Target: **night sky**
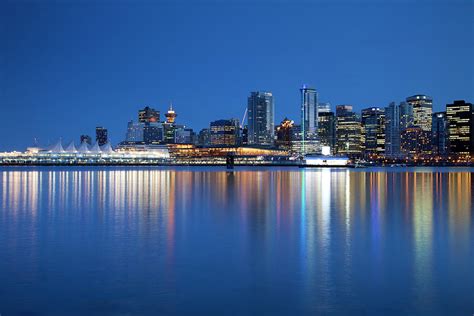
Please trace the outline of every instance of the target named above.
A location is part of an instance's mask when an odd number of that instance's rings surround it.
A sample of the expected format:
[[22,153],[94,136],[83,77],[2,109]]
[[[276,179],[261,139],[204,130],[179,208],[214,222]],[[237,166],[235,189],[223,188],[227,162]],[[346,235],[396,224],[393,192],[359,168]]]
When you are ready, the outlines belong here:
[[35,136],[44,146],[61,137],[66,142],[79,139],[80,134],[94,134],[95,126],[102,125],[109,129],[110,138],[114,144],[124,139],[127,121],[136,118],[137,110],[147,105],[165,111],[171,100],[178,115],[177,122],[191,127],[198,131],[216,119],[236,117],[240,119],[245,109],[249,90],[266,90],[274,92],[277,123],[286,116],[299,122],[299,88],[304,82],[316,88],[322,101],[330,101],[333,106],[344,103],[353,104],[357,110],[371,106],[385,106],[391,101],[402,101],[408,96],[419,93],[433,96],[435,110],[442,110],[447,103],[455,99],[474,100],[474,1],[423,1],[417,4],[413,1],[389,2],[308,1],[296,3],[283,1],[246,2],[202,1],[154,2],[102,1],[58,1],[54,2],[0,1],[0,127],[1,135],[0,150],[22,149],[32,144]]

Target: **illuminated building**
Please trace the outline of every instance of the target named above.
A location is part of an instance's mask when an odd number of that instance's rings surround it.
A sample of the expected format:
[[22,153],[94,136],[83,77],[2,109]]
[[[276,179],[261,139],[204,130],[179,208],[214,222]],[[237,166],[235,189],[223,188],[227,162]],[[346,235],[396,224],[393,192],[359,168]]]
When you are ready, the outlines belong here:
[[395,102],[391,102],[388,107],[385,108],[385,157],[395,158],[400,156],[400,130],[401,126],[400,119],[400,111],[401,107],[395,104]]
[[201,146],[209,146],[210,144],[210,129],[208,128],[204,128],[203,130],[202,128],[198,135],[198,145]]
[[290,120],[287,118],[285,118],[276,129],[276,146],[281,149],[285,150],[289,150],[291,149],[292,141],[292,135],[293,131],[294,121]]
[[385,117],[384,110],[377,107],[370,107],[362,110],[361,115],[361,151],[366,155],[380,155],[384,154],[385,150]]
[[105,145],[108,141],[108,132],[106,128],[102,127],[96,127],[96,142],[97,142],[99,146]]
[[138,122],[143,123],[150,123],[159,122],[160,120],[160,112],[148,106],[138,112]]
[[431,131],[432,123],[432,107],[433,103],[431,97],[424,95],[414,95],[405,99],[407,103],[413,106],[413,126],[419,126],[424,131]]
[[80,138],[80,143],[83,143],[84,142],[90,145],[92,144],[92,138],[88,135],[81,135]]
[[163,124],[163,142],[169,144],[170,144],[175,142],[175,125],[171,123],[165,122]]
[[316,90],[305,85],[300,89],[301,95],[301,125],[303,140],[309,140],[317,138],[318,114],[318,94]]
[[417,156],[426,154],[430,152],[431,145],[430,132],[424,131],[421,127],[417,126],[413,126],[405,129],[401,132],[401,150],[405,155],[412,156]]
[[274,102],[272,93],[268,92],[252,92],[248,98],[248,144],[253,145],[259,145],[272,146],[274,142]]
[[447,141],[448,140],[447,133],[448,129],[446,112],[437,112],[433,114],[432,123],[432,153],[439,156],[447,155],[447,148],[448,150]]
[[335,152],[336,136],[336,120],[334,112],[323,110],[325,111],[320,111],[318,115],[318,138],[321,146],[326,146],[330,147],[331,154]]
[[449,149],[450,153],[464,155],[474,154],[474,108],[471,103],[467,103],[462,99],[446,105],[446,113],[448,124]]
[[413,113],[413,105],[409,103],[405,102],[401,102],[399,105],[400,119],[400,132],[409,127],[413,126],[414,122]]
[[172,124],[174,123],[177,116],[177,113],[173,110],[172,105],[171,103],[169,107],[169,108],[165,115],[167,123]]
[[352,105],[338,105],[336,108],[336,150],[338,154],[342,155],[355,156],[359,156],[361,152],[361,130],[360,119],[357,114],[353,110]]
[[210,146],[237,146],[241,144],[240,137],[240,127],[238,119],[225,119],[221,120],[214,121],[210,123]]

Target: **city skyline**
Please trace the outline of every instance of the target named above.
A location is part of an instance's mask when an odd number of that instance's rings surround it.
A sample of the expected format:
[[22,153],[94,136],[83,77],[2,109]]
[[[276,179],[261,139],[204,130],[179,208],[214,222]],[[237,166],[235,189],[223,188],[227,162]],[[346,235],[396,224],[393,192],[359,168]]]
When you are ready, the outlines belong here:
[[[17,131],[0,144],[0,150],[23,149],[31,144],[36,136],[42,144],[52,143],[61,137],[65,140],[76,140],[79,134],[94,135],[95,126],[106,126],[113,144],[123,140],[125,122],[133,118],[136,110],[149,106],[165,112],[171,100],[179,114],[178,121],[198,131],[214,120],[243,116],[249,91],[271,91],[275,99],[274,123],[287,117],[298,122],[300,115],[300,87],[306,83],[318,91],[320,102],[331,102],[333,110],[338,104],[352,104],[356,112],[369,107],[386,107],[391,102],[403,102],[408,95],[424,94],[433,97],[433,112],[441,111],[455,100],[474,100],[473,32],[470,17],[474,4],[466,1],[414,4],[382,4],[368,3],[365,9],[346,3],[255,4],[253,11],[237,4],[227,7],[203,3],[147,4],[108,6],[104,4],[76,5],[2,3],[2,67],[5,71],[0,78],[2,88],[1,117],[13,117],[28,123],[18,130],[16,120],[4,120],[2,132]],[[263,9],[268,16],[268,22],[250,26],[244,22],[257,17]],[[247,51],[247,47],[256,47],[264,37],[267,50]],[[346,21],[341,23],[331,19],[335,14]],[[312,12],[318,12],[317,18],[308,19]],[[314,37],[314,42],[303,41],[309,36]],[[424,17],[423,22],[417,18],[421,13]],[[299,49],[304,42],[306,50]]]

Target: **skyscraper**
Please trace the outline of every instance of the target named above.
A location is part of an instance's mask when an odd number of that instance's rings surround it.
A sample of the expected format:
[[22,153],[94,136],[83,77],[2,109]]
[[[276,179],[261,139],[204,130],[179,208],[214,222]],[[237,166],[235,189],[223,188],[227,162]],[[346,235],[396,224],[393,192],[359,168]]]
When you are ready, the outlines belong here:
[[160,120],[160,112],[154,109],[147,106],[148,107],[146,107],[138,112],[138,121],[141,123],[146,123],[159,122]]
[[366,155],[380,155],[384,154],[385,150],[385,117],[384,110],[377,107],[370,107],[362,110],[361,115],[361,151]]
[[413,125],[416,126],[421,127],[422,130],[430,132],[432,125],[432,107],[433,103],[431,97],[424,95],[414,95],[405,99],[407,103],[413,106]]
[[137,123],[132,120],[128,122],[127,127],[126,137],[125,141],[128,142],[142,142],[144,139],[144,123]]
[[108,132],[106,128],[102,127],[96,127],[96,140],[99,146],[105,145],[108,141]]
[[396,104],[395,102],[391,102],[388,107],[385,108],[385,156],[392,158],[400,157],[400,127],[401,129],[400,114],[401,106]]
[[321,146],[326,146],[330,147],[332,153],[336,152],[335,151],[336,133],[336,120],[334,112],[328,111],[322,111],[324,112],[319,112],[318,117],[318,138]]
[[272,92],[252,92],[248,98],[248,145],[261,145],[272,146],[274,141],[274,102]]
[[405,102],[401,102],[399,105],[400,117],[400,132],[409,127],[412,127],[414,123],[413,112],[413,105],[409,103]]
[[301,126],[304,139],[313,139],[317,137],[318,113],[318,95],[316,90],[305,85],[304,84],[300,90],[301,94]]
[[337,153],[341,155],[355,156],[359,156],[361,152],[361,130],[360,119],[358,115],[353,111],[352,105],[338,105],[336,108],[336,135],[337,141],[336,145]]
[[467,103],[462,99],[446,105],[446,114],[448,123],[449,151],[454,154],[467,155],[474,154],[474,108],[471,103]]
[[225,119],[214,121],[210,123],[210,144],[213,146],[236,146],[240,145],[241,141],[240,136],[240,127],[238,119]]
[[447,142],[448,138],[447,135],[448,129],[446,112],[437,112],[433,114],[432,123],[432,153],[436,155],[441,156],[447,154],[447,148],[448,150]]

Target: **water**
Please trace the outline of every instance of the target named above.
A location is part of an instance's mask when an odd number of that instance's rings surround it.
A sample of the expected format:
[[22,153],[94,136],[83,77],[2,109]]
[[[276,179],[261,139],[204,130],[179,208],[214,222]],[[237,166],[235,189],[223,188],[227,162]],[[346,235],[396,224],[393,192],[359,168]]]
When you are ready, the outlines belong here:
[[38,168],[0,168],[0,315],[117,315],[170,314],[308,314],[376,315],[423,314],[473,315],[474,311],[474,169],[385,168],[373,169],[348,169],[238,168],[232,173],[220,168],[146,168],[38,167]]

